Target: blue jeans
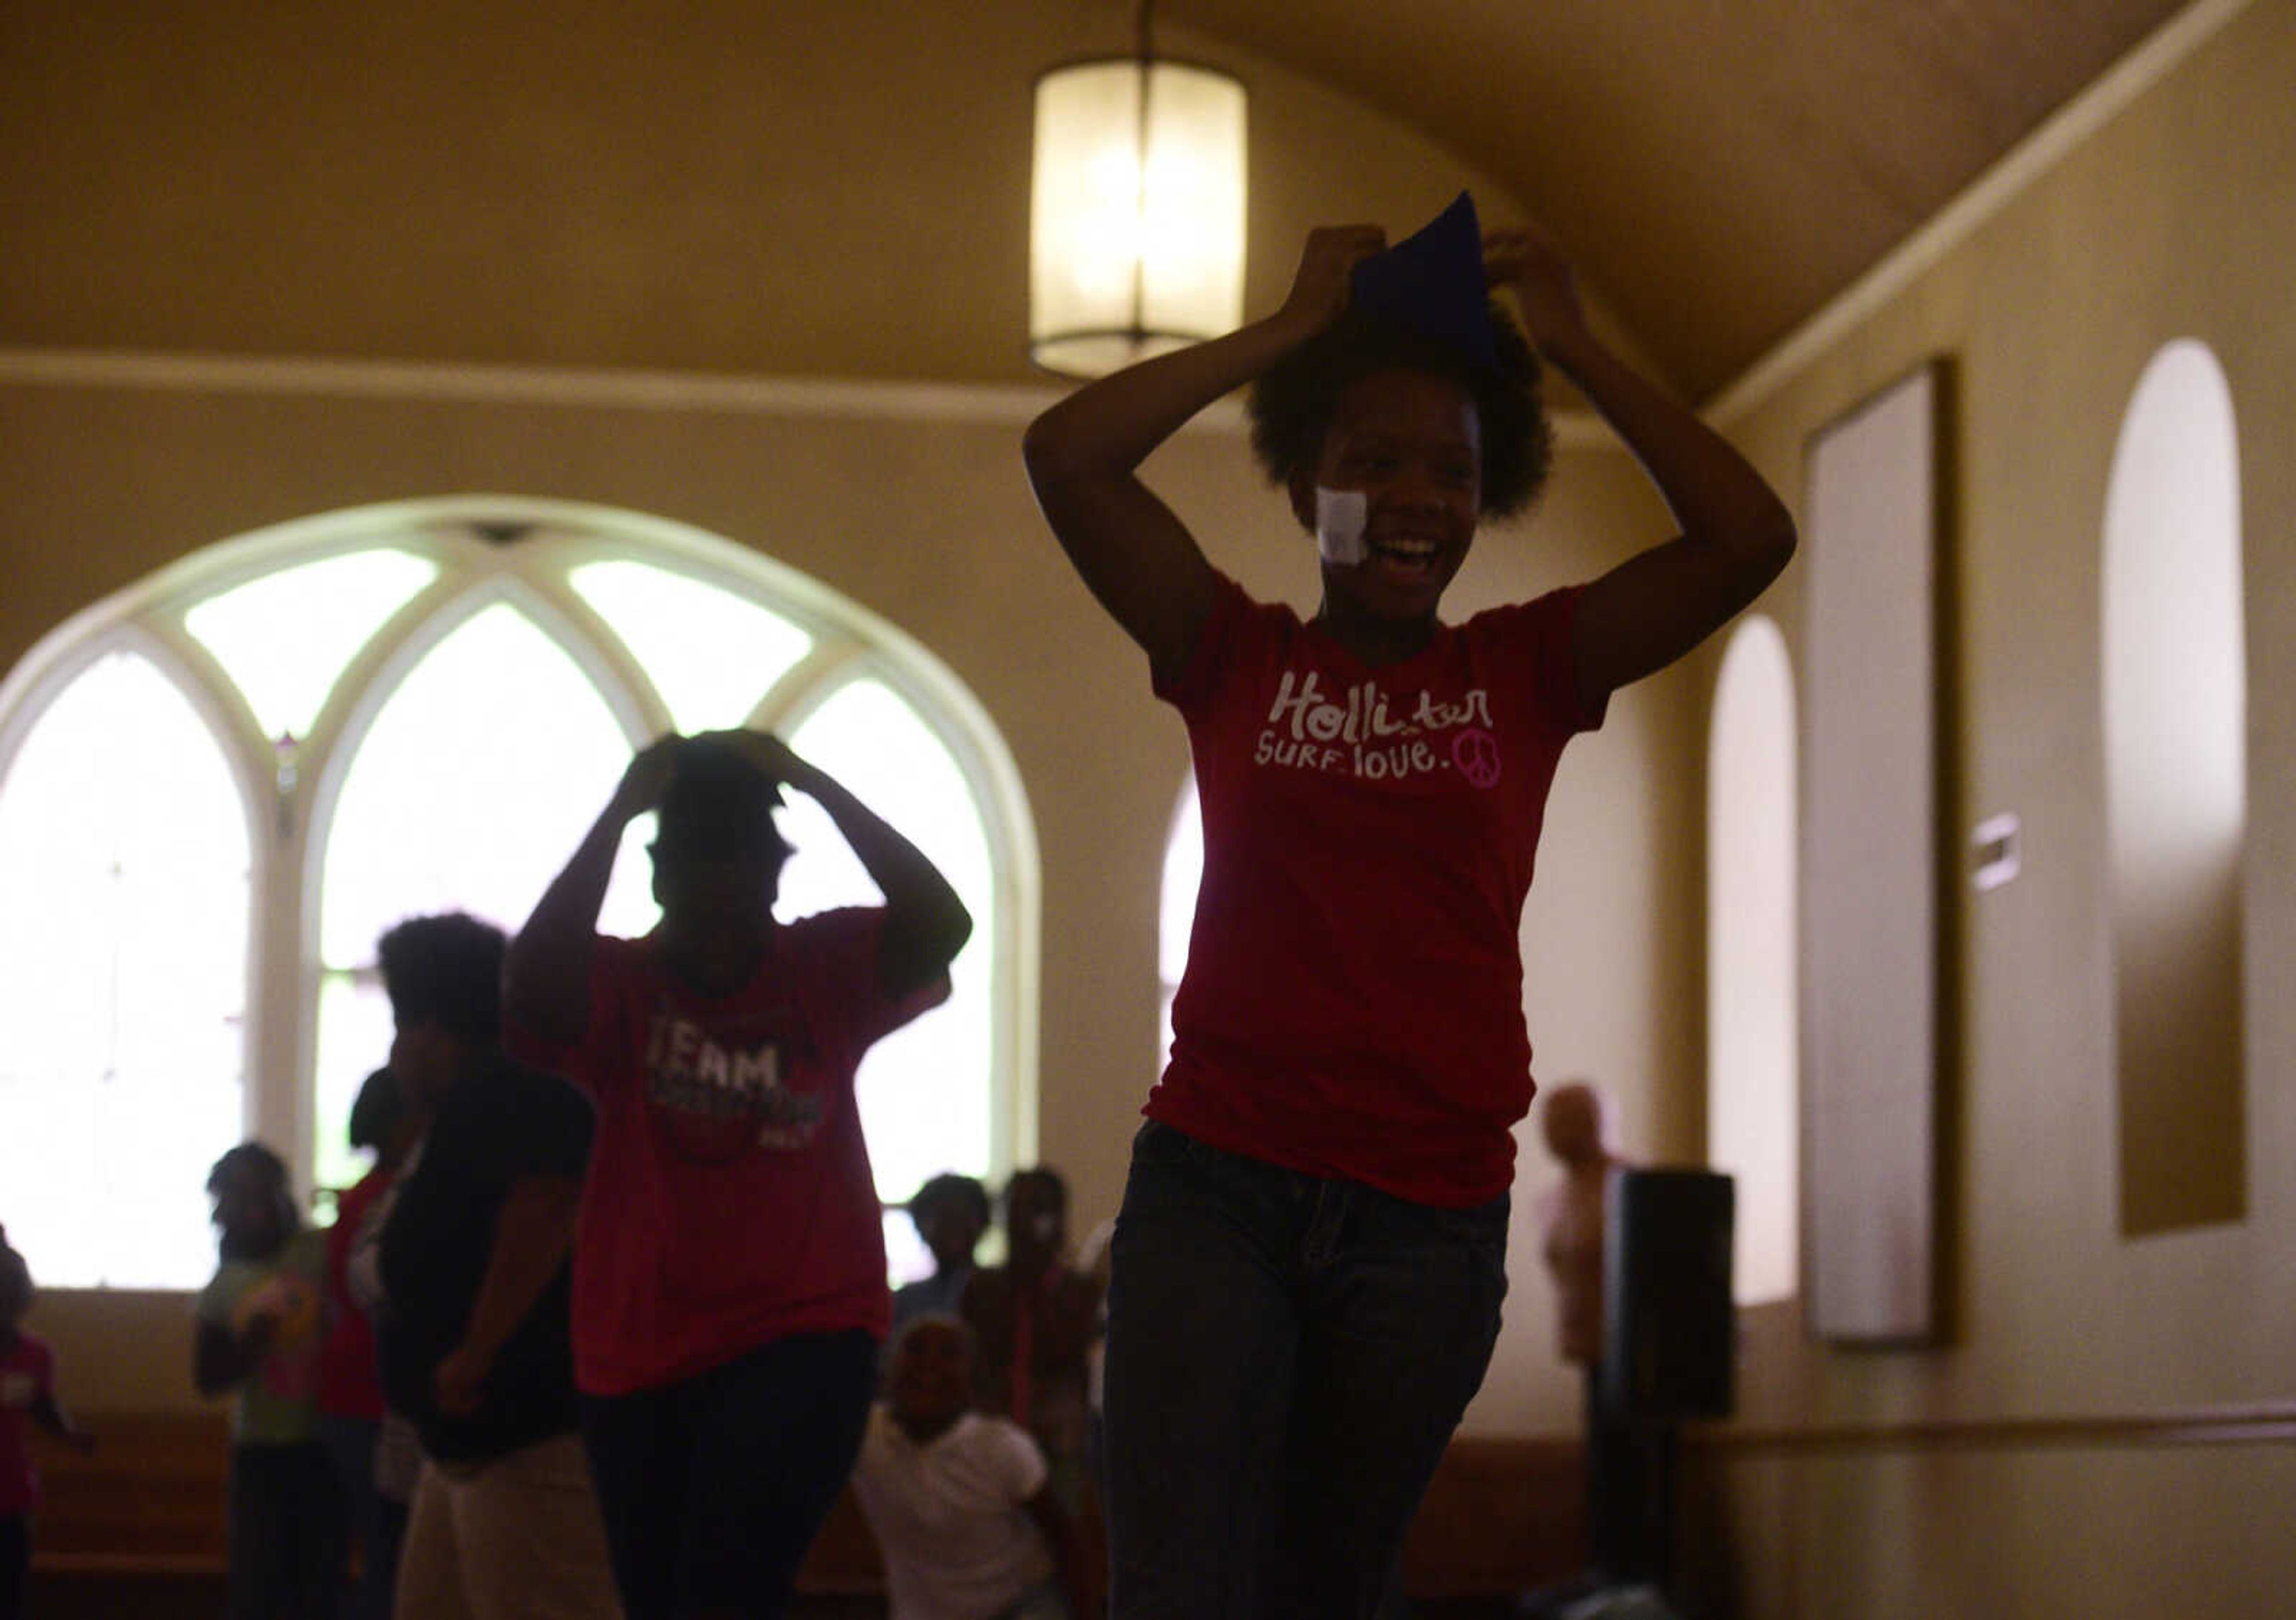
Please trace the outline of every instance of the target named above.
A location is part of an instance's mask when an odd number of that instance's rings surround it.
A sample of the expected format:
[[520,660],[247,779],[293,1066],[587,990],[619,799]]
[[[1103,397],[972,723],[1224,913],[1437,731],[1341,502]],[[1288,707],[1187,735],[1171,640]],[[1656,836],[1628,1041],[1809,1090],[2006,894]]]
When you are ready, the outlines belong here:
[[1259,1616],[1373,1617],[1394,1594],[1404,1535],[1461,1415],[1482,1379],[1496,1340],[1505,1286],[1508,1196],[1465,1210],[1422,1207],[1350,1182],[1316,1177],[1218,1150],[1153,1121],[1141,1128],[1113,1241],[1105,1395],[1112,1620],[1259,1620]]

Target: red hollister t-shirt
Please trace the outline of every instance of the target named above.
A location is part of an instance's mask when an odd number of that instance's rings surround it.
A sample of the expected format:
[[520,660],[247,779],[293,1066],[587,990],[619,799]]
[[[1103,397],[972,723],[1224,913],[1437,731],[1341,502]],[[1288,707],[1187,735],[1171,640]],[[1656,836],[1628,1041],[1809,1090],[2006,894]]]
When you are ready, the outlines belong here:
[[1187,722],[1202,812],[1206,855],[1185,974],[1173,1006],[1173,1056],[1144,1112],[1211,1145],[1316,1174],[1349,1178],[1423,1204],[1463,1207],[1497,1197],[1513,1181],[1513,1126],[1532,1099],[1518,932],[1550,786],[1564,742],[1602,723],[1603,705],[1581,712],[1571,663],[1575,588],[1441,627],[1422,653],[1403,663],[1369,667],[1287,608],[1254,602],[1227,581],[1187,667],[1160,693]]
[[855,1100],[854,1072],[871,1043],[948,995],[946,978],[898,1002],[880,990],[877,961],[882,909],[842,909],[776,928],[768,957],[749,986],[723,1000],[702,998],[677,985],[660,968],[652,938],[595,940],[589,1028],[574,1045],[556,1049],[514,1030],[513,1054],[566,1076],[593,1097],[598,1121],[575,1239],[572,1328],[576,1382],[585,1393],[614,1395],[675,1382],[789,1334],[889,1330],[890,1305],[880,1210]]

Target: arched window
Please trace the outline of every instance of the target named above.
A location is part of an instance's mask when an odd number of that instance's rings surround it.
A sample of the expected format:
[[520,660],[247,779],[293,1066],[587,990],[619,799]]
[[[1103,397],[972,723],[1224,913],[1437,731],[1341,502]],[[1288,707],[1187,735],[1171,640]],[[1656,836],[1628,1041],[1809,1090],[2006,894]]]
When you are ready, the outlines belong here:
[[203,1181],[210,1163],[240,1136],[250,994],[250,842],[248,803],[211,727],[162,649],[131,632],[96,638],[90,653],[31,694],[16,736],[0,729],[0,898],[11,924],[0,932],[0,1179],[11,1241],[39,1257],[43,1282],[62,1286],[170,1287],[203,1276],[214,1262]]
[[2237,439],[2230,391],[2213,354],[2196,340],[2166,345],[2143,373],[2122,423],[2107,494],[2103,546],[2103,679],[2122,1231],[2132,1235],[2240,1219],[2247,1211],[2241,889],[2246,811],[2245,668]]
[[1710,724],[1708,929],[1709,1163],[1735,1178],[1734,1288],[1740,1304],[1789,1298],[1799,1291],[1800,1125],[1797,967],[1798,838],[1796,723],[1792,669],[1784,637],[1770,618],[1751,615],[1733,632],[1724,657]]
[[[919,845],[947,874],[976,920],[947,1002],[875,1048],[860,1076],[861,1105],[882,1199],[895,1204],[936,1171],[1001,1174],[1034,1147],[1017,1139],[1033,1087],[1037,867],[1033,832],[1010,757],[974,700],[916,642],[816,582],[730,543],[644,516],[570,503],[470,497],[338,512],[207,549],[82,616],[42,643],[0,690],[0,896],[58,925],[8,930],[0,961],[0,1091],[10,1127],[0,1138],[12,1234],[38,1238],[44,1280],[59,1286],[195,1286],[214,1262],[202,1182],[214,1155],[245,1133],[273,1141],[310,1182],[340,1186],[359,1173],[343,1139],[351,1097],[388,1053],[390,1019],[373,962],[380,932],[407,915],[458,908],[514,929],[580,839],[636,748],[656,734],[749,724],[775,728]],[[824,816],[797,796],[783,822],[796,846],[778,907],[785,917],[878,896]],[[641,823],[624,840],[601,927],[636,935],[655,920]],[[905,1217],[887,1223],[899,1256],[914,1247]]]

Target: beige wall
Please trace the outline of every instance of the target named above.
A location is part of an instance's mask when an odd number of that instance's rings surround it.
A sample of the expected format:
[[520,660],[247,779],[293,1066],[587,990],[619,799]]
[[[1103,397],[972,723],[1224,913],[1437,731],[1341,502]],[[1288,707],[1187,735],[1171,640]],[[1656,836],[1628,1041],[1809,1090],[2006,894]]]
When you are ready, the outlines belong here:
[[[1856,1444],[1820,1458],[1725,1447],[1718,1466],[1751,1616],[2282,1614],[2296,1580],[2289,1450],[2212,1442],[2171,1452],[2097,1433],[2072,1447],[2038,1445],[2000,1426],[2032,1417],[2136,1420],[2169,1408],[2289,1400],[2296,1318],[2296,1025],[2285,994],[2296,953],[2296,312],[2287,267],[2296,254],[2296,4],[2261,0],[1880,309],[1727,425],[1786,491],[1799,495],[1810,434],[1930,355],[1948,356],[1958,373],[1958,499],[1951,515],[1961,621],[1945,675],[1959,685],[1949,814],[1961,871],[1974,822],[2004,811],[2023,818],[2023,875],[1988,895],[1961,889],[1952,929],[1963,1038],[1948,1211],[1956,1333],[1935,1352],[1835,1354],[1804,1341],[1788,1307],[1749,1321],[1741,1434],[1955,1425],[1978,1449],[1923,1453]],[[2241,437],[2249,707],[2250,837],[2246,878],[2248,1216],[2242,1223],[2125,1241],[2119,1219],[2098,633],[2104,497],[2121,416],[2152,353],[2180,336],[2207,341],[2227,372]],[[1798,640],[1795,581],[1778,598]]]

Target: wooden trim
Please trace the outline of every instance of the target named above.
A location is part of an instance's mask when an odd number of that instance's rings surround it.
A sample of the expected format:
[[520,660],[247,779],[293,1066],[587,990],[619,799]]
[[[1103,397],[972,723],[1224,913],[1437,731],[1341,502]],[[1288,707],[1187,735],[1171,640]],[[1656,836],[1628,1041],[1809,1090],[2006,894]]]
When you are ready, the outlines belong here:
[[228,1572],[228,1557],[221,1550],[195,1553],[66,1551],[49,1553],[40,1549],[36,1534],[31,1569],[41,1576],[138,1577],[224,1577]]
[[[1049,385],[786,377],[494,364],[0,347],[0,385],[121,389],[176,393],[394,400],[572,408],[629,409],[808,419],[875,420],[999,426],[1024,424],[1070,390]],[[1618,448],[1617,439],[1590,411],[1564,409],[1550,412],[1556,444],[1565,449]],[[1242,437],[1249,426],[1240,398],[1229,397],[1207,407],[1187,424],[1190,430]]]
[[2235,1405],[2167,1409],[2152,1411],[2052,1418],[2017,1418],[1791,1429],[1701,1427],[1685,1431],[1683,1443],[1688,1450],[1728,1460],[1740,1457],[1916,1451],[2017,1451],[2047,1449],[2124,1449],[2166,1446],[2296,1445],[2296,1400]]

